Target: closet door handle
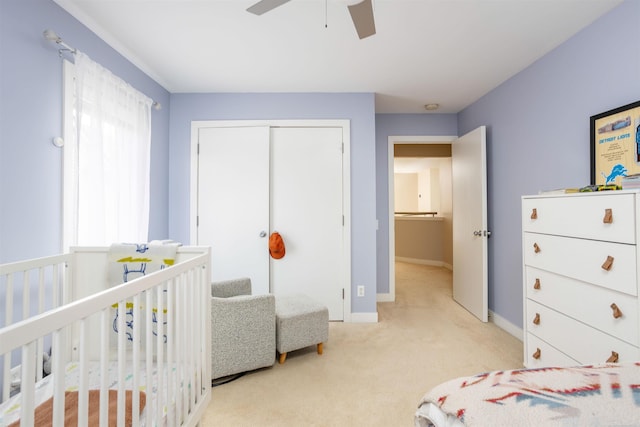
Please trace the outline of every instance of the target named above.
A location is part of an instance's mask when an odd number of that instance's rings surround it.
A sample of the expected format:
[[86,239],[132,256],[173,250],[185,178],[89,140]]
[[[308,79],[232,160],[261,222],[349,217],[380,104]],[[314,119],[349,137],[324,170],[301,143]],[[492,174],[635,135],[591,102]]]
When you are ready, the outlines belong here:
[[612,209],[608,208],[606,209],[605,210],[605,214],[603,218],[603,223],[608,224],[614,223],[613,222],[613,220]]
[[612,267],[614,261],[614,257],[608,255],[606,261],[602,264],[601,268],[607,271],[610,271]]
[[535,325],[539,325],[540,323],[540,314],[538,313],[536,313],[535,318],[534,316],[533,322]]
[[535,253],[539,253],[541,250],[538,244],[536,243],[533,244],[534,251]]
[[542,287],[541,286],[540,280],[541,279],[537,278],[536,277],[535,282],[533,286],[533,289],[538,290]]
[[613,351],[612,350],[611,355],[606,361],[608,363],[617,363],[619,359],[619,355],[617,352]]
[[541,355],[541,351],[538,347],[532,356],[535,359],[540,359]]
[[535,208],[533,208],[531,214],[530,218],[534,220],[538,218],[537,213],[537,209]]
[[621,317],[622,317],[623,314],[619,308],[615,303],[612,303],[611,306],[610,306],[613,311],[613,317],[617,319]]

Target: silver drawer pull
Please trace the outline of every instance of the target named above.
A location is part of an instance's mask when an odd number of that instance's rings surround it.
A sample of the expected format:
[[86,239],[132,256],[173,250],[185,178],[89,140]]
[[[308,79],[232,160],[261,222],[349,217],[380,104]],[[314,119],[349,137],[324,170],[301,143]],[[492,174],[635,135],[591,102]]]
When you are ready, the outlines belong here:
[[613,351],[612,350],[611,355],[606,361],[608,363],[617,363],[619,359],[619,355],[617,352]]
[[608,208],[606,209],[605,210],[605,214],[603,218],[603,223],[608,224],[614,223],[613,222],[613,220],[612,209]]
[[602,264],[601,268],[607,271],[610,271],[613,265],[614,259],[612,256],[607,256],[607,257],[606,261]]
[[615,303],[612,303],[611,306],[610,306],[613,311],[613,317],[617,319],[623,316],[623,314],[619,308]]

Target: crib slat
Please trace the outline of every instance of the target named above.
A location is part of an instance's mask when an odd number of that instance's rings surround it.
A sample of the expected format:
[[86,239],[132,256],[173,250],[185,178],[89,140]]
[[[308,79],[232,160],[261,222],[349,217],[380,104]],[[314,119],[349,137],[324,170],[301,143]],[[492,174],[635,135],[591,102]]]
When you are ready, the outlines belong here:
[[[145,293],[145,308],[144,312],[145,318],[145,347],[146,369],[146,388],[149,398],[154,387],[153,372],[153,338],[152,329],[147,326],[152,324],[152,315],[151,308],[153,305],[153,294],[152,290],[147,290]],[[155,399],[147,403],[147,413],[154,424],[157,420],[155,418],[154,403]]]
[[[133,341],[132,343],[133,347],[132,352],[133,356],[132,365],[133,378],[132,389],[132,426],[135,427],[139,426],[140,402],[140,385],[139,381],[140,363],[140,319],[135,319],[133,325]],[[133,297],[133,305],[136,316],[140,310],[141,304],[139,293]]]
[[101,311],[100,322],[101,326],[100,331],[100,348],[99,355],[100,363],[100,405],[99,420],[100,426],[108,426],[108,416],[109,394],[108,389],[109,385],[108,378],[109,348],[110,315],[110,308],[106,308]]
[[176,383],[176,374],[173,373],[173,368],[175,365],[175,343],[174,345],[175,330],[174,326],[176,305],[175,304],[175,279],[171,279],[167,283],[166,308],[167,306],[167,329],[166,327],[167,342],[166,346],[167,350],[167,361],[168,371],[167,386],[168,394],[167,399],[168,403],[167,420],[171,420],[175,419],[175,414],[174,405],[170,404],[170,402],[175,401],[174,397],[177,393],[177,389],[179,383]]
[[199,271],[195,270],[192,274],[196,277],[192,277],[192,293],[194,300],[200,303],[196,304],[197,312],[195,316],[197,332],[199,337],[196,342],[200,347],[196,349],[197,351],[195,355],[196,365],[196,369],[195,371],[197,376],[196,383],[196,388],[197,400],[199,400],[201,391],[203,387],[202,366],[203,354],[202,350],[203,336],[202,331],[204,327],[203,322],[198,322],[197,319],[202,319],[203,309],[202,311],[203,303],[203,298],[199,294],[197,286],[194,286],[195,283],[201,283],[198,281],[199,275]]
[[[183,340],[182,351],[181,375],[181,379],[185,385],[188,380],[188,372],[184,368],[189,366],[189,355],[190,349],[188,348],[189,338],[189,334],[184,334]],[[182,399],[182,416],[186,416],[189,410],[189,391],[185,389],[181,395]],[[184,283],[185,275],[181,273],[180,278],[180,289],[182,296],[182,300],[183,304],[189,300],[188,292],[188,288]],[[183,310],[180,322],[184,331],[189,331],[189,325],[187,321],[189,314],[189,310]]]
[[21,426],[27,426],[29,427],[34,425],[35,391],[35,385],[33,380],[35,377],[35,364],[36,348],[35,341],[22,346],[21,390]]
[[64,380],[65,370],[65,364],[66,358],[63,351],[65,340],[65,329],[57,330],[52,333],[52,364],[53,386],[53,417],[52,421],[54,426],[60,426],[64,424],[65,392],[65,384]]
[[[163,355],[164,346],[162,328],[164,316],[163,310],[164,306],[163,299],[163,285],[162,285],[155,288],[156,292],[156,326],[157,330],[155,338],[156,346],[157,386],[157,395],[156,420],[161,420],[163,416],[164,398],[165,388],[163,387],[164,383],[164,377],[166,370],[166,365],[164,364]],[[148,327],[153,328],[152,323]]]
[[124,426],[125,414],[124,374],[126,367],[126,340],[127,334],[126,317],[127,305],[126,300],[123,300],[118,303],[118,332],[117,339],[118,363],[117,378],[118,382],[117,405],[117,426]]
[[44,312],[45,308],[44,304],[45,302],[45,284],[44,277],[45,269],[42,267],[38,269],[38,313]]
[[52,307],[54,308],[58,307],[60,303],[59,298],[59,291],[60,293],[59,284],[59,264],[54,264],[52,268]]
[[88,426],[88,363],[89,359],[88,357],[89,351],[88,347],[89,339],[87,323],[88,323],[87,319],[82,319],[79,321],[80,349],[80,361],[79,359],[80,377],[78,391],[78,426],[83,427]]
[[[5,296],[6,300],[5,311],[5,326],[13,323],[13,303],[14,305],[13,296],[13,275],[8,275],[6,278],[6,291]],[[3,401],[9,399],[11,378],[10,372],[11,362],[11,351],[4,356],[3,378],[2,399]]]
[[27,319],[29,317],[30,309],[30,290],[29,277],[30,275],[28,270],[23,273],[23,309],[22,316],[23,314],[23,319]]

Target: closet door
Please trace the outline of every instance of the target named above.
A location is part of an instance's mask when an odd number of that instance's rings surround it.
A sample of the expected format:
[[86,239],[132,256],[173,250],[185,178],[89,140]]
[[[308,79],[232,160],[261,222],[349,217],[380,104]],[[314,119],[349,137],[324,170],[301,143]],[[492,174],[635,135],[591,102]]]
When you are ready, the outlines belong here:
[[253,294],[265,294],[269,292],[269,258],[268,249],[269,213],[269,127],[215,127],[199,129],[198,182],[198,211],[197,244],[212,246],[212,280],[222,280],[243,277],[251,277]]
[[271,260],[271,289],[274,294],[302,293],[322,302],[328,307],[330,320],[344,320],[343,297],[345,260],[344,251],[342,160],[342,128],[328,127],[281,128],[273,127],[271,133],[271,230],[279,232],[283,237],[287,254],[283,259]]

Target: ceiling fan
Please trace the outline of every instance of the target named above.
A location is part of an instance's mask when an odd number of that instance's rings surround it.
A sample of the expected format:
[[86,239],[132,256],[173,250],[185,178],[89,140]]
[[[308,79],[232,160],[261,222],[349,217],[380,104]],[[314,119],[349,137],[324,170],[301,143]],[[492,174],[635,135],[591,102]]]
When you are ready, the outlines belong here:
[[[359,38],[363,39],[376,33],[373,13],[372,0],[362,0],[361,2],[348,6],[349,11]],[[291,0],[261,0],[247,9],[247,11],[256,15],[261,15],[286,3]]]

